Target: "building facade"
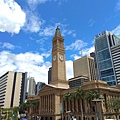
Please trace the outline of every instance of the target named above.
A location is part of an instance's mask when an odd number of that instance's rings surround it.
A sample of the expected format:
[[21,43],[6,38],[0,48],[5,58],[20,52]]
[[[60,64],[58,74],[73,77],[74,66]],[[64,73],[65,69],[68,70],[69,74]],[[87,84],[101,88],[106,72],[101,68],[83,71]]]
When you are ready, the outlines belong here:
[[3,75],[0,77],[0,106],[4,108],[8,108],[16,106],[18,106],[24,102],[25,102],[25,100],[27,89],[27,73],[17,72],[9,71],[7,72]]
[[69,88],[74,88],[82,86],[84,82],[88,82],[89,80],[89,78],[84,76],[80,76],[76,77],[69,79],[68,85],[69,83]]
[[[114,119],[116,118],[115,113],[113,110],[109,109],[108,104],[107,106],[108,101],[112,98],[120,98],[120,86],[112,87],[108,86],[108,85],[106,82],[98,80],[95,80],[91,81],[82,83],[84,84],[80,87],[66,89],[68,88],[65,88],[57,87],[49,84],[43,87],[40,91],[40,92],[39,96],[29,96],[28,99],[29,103],[31,101],[35,101],[39,102],[39,106],[30,107],[28,110],[28,117],[31,118],[31,116],[35,116],[35,117],[39,116],[41,119],[42,120],[57,120],[62,119],[67,120],[71,118],[72,116],[78,120],[82,120],[82,114],[81,109],[80,102],[82,102],[83,114],[83,120],[96,120],[98,116],[98,119],[101,120],[110,119]],[[92,102],[92,100],[89,104],[88,102],[85,98],[86,93],[91,90],[91,91],[98,90],[103,100],[97,103],[98,102]],[[84,96],[82,101],[81,101],[75,97],[75,93],[77,88],[81,88],[84,92]],[[72,100],[68,99],[69,100],[64,100],[63,98],[67,92],[68,93],[69,93],[73,95],[73,96]],[[119,118],[120,120],[120,115]],[[97,113],[97,117],[96,115]]]
[[74,77],[83,76],[85,76],[89,78],[89,81],[94,80],[96,80],[96,72],[95,67],[94,58],[89,56],[85,56],[83,57],[78,59],[74,61],[73,62]]
[[114,67],[115,75],[117,84],[120,84],[120,44],[116,45],[111,47],[111,54]]
[[36,83],[34,78],[32,77],[28,77],[28,96],[33,95],[35,95]]
[[118,71],[119,67],[118,66],[120,65],[116,63],[118,63],[120,59],[119,52],[120,39],[118,37],[111,33],[107,31],[105,31],[101,33],[96,36],[95,37],[95,49],[97,65],[97,69],[99,78],[100,79],[107,82],[109,86],[114,86],[118,84],[119,84],[120,78],[119,80],[120,73]]
[[[100,80],[96,80],[91,77],[92,79],[88,81],[87,80],[88,77],[85,76],[83,77],[84,72],[83,72],[81,77],[77,76],[81,74],[78,73],[76,78],[73,78],[69,81],[66,81],[65,57],[65,53],[63,44],[64,44],[63,38],[60,33],[60,29],[58,28],[57,28],[52,43],[53,41],[52,58],[52,78],[50,84],[46,85],[40,90],[38,95],[33,96],[29,96],[27,100],[30,102],[35,101],[39,103],[37,106],[33,106],[28,108],[28,117],[31,119],[33,115],[36,119],[39,115],[39,118],[41,118],[41,120],[58,120],[62,119],[63,120],[67,120],[71,118],[72,117],[76,118],[77,120],[96,120],[96,119],[100,120],[104,120],[108,118],[115,119],[115,112],[112,110],[108,109],[107,103],[110,99],[115,97],[120,98],[120,87],[119,85],[115,87],[111,87],[105,82]],[[88,102],[85,97],[88,91],[95,91],[93,90],[97,90],[102,97],[102,101],[98,103],[91,101]],[[78,88],[83,90],[84,91],[84,95],[82,100],[77,99],[75,95],[75,93]],[[85,70],[89,68],[87,66],[86,69],[82,69],[83,66],[79,66],[82,65],[77,63],[78,67],[78,71],[80,69],[79,68],[86,73],[88,74],[89,73]],[[74,86],[70,87],[70,86],[69,82],[74,82],[74,79],[75,79],[78,78],[78,83],[74,83]],[[65,101],[64,97],[67,93],[67,95],[72,95],[72,99],[66,99]],[[82,63],[83,64],[89,63],[89,66],[92,67],[93,58],[91,63],[91,59],[90,57],[90,61]],[[83,81],[82,85],[76,85],[80,83],[79,79]],[[84,58],[84,62],[86,60],[88,58]],[[95,72],[91,72],[91,74],[94,73]],[[80,104],[81,106],[82,104],[82,110],[81,108]],[[82,118],[83,115],[83,119]]]

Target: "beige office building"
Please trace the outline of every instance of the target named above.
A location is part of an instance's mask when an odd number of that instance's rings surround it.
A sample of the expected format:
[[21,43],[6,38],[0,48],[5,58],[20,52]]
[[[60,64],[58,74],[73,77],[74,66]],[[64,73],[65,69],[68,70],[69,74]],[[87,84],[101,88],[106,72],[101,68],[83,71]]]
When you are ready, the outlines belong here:
[[9,71],[7,72],[3,75],[0,77],[0,107],[4,108],[8,108],[16,106],[20,106],[18,105],[22,103],[25,102],[26,91],[27,87],[27,73],[17,72]]
[[83,57],[78,59],[74,61],[73,62],[74,77],[83,76],[85,76],[89,78],[89,81],[94,80],[96,80],[96,74],[95,69],[94,58],[89,56],[85,56]]

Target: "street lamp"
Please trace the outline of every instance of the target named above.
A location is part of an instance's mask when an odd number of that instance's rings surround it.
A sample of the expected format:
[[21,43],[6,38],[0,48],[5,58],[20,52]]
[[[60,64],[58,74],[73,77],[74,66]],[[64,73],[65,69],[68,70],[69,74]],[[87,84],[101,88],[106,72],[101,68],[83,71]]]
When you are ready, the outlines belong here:
[[[100,102],[102,102],[104,100],[100,98],[99,99],[95,99],[91,101],[96,103],[96,120],[98,120],[99,117],[100,119],[101,120],[102,120],[102,115],[101,111]],[[98,110],[97,107],[97,102],[99,106],[98,105]]]

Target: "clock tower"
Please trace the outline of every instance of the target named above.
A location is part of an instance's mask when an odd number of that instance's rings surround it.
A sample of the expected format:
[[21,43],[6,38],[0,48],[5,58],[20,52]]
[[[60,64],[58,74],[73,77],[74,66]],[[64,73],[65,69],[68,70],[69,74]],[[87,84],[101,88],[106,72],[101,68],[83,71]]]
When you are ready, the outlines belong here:
[[66,80],[66,71],[65,56],[64,41],[64,39],[61,35],[60,30],[57,26],[56,30],[55,35],[52,40],[52,79],[50,83],[50,84],[54,85],[58,87],[64,87],[68,88],[68,82]]

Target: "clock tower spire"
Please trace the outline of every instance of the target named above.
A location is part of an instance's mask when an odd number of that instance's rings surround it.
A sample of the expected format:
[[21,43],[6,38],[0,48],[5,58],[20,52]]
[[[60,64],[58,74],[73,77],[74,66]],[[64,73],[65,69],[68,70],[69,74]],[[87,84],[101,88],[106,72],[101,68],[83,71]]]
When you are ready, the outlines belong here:
[[65,56],[64,41],[64,39],[61,35],[60,29],[57,27],[55,33],[55,35],[52,40],[52,79],[50,83],[51,84],[52,84],[58,87],[64,87],[68,88],[68,83],[66,79],[66,71]]

